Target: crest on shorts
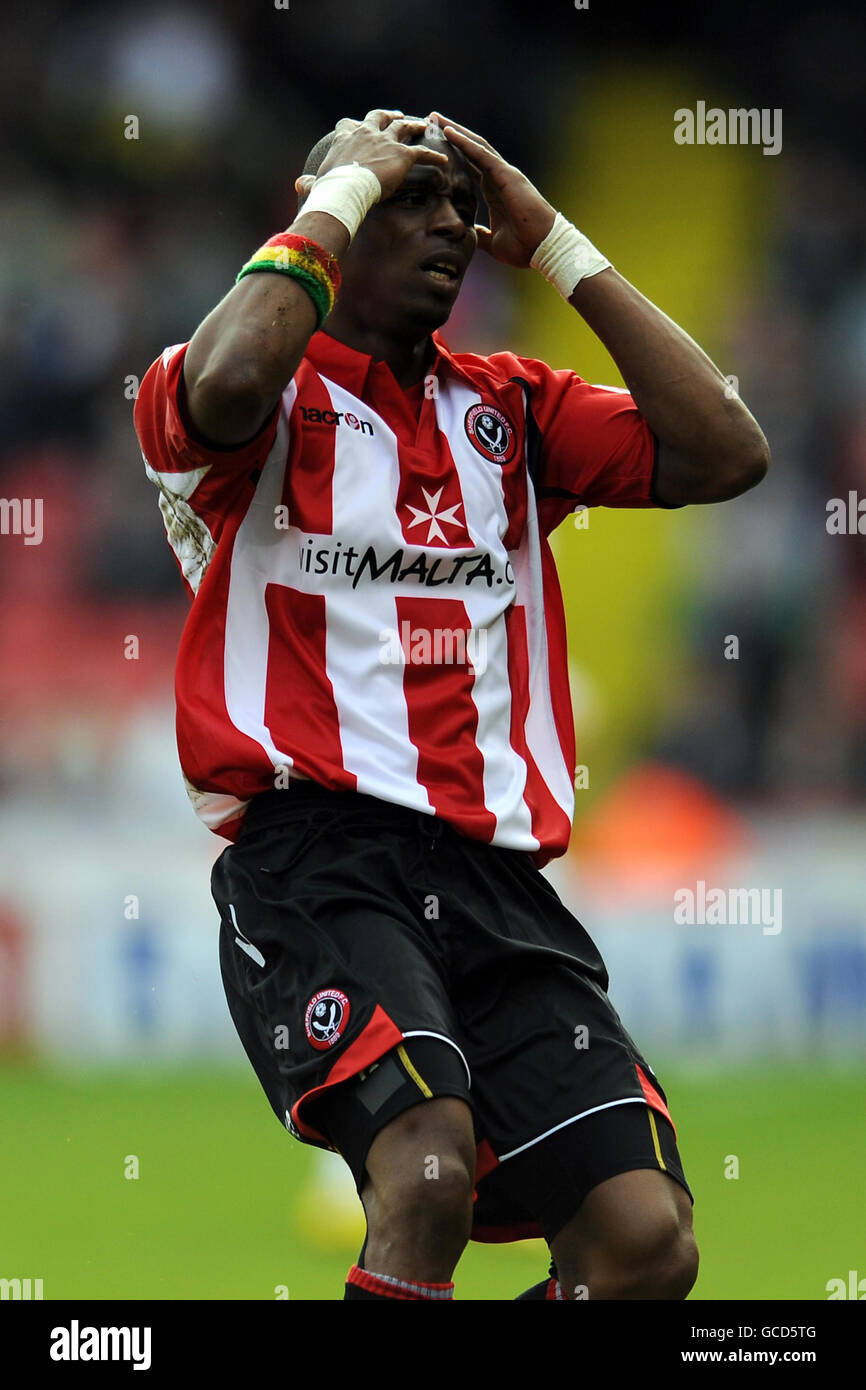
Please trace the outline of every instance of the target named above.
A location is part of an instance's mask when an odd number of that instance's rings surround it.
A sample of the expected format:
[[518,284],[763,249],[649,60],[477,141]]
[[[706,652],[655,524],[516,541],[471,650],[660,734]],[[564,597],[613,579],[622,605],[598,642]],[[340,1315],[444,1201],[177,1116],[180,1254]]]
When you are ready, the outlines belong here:
[[467,410],[464,420],[465,431],[470,441],[479,453],[491,462],[502,465],[510,461],[514,454],[516,435],[514,428],[506,416],[498,407],[482,404],[475,404]]
[[350,1004],[346,995],[338,989],[329,988],[320,991],[313,996],[307,1006],[305,1014],[305,1028],[308,1039],[312,1047],[318,1050],[326,1050],[338,1043],[347,1025],[350,1014]]

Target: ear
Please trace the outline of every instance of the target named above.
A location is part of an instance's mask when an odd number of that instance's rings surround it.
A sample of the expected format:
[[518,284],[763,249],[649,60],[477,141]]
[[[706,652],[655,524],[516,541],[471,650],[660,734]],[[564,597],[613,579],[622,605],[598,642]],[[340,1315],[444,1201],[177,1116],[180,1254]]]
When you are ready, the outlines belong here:
[[297,177],[294,184],[295,191],[302,197],[306,197],[316,180],[316,176],[312,175],[302,175]]

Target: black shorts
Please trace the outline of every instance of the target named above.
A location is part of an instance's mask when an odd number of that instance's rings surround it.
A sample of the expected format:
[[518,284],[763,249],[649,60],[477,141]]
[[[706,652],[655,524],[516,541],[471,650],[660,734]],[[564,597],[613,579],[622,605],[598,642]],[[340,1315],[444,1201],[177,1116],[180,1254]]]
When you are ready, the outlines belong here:
[[688,1192],[662,1087],[624,1028],[607,995],[608,975],[597,948],[526,854],[470,840],[437,818],[356,793],[328,791],[313,783],[298,783],[253,799],[239,841],[223,852],[213,869],[212,890],[222,918],[220,957],[228,1005],[243,1044],[278,1119],[300,1140],[341,1152],[361,1189],[367,1152],[379,1129],[408,1107],[439,1096],[458,1096],[472,1108],[477,1148],[474,1239],[498,1241],[543,1235],[549,1240],[573,1217],[590,1188],[623,1171],[646,1168],[665,1171]]

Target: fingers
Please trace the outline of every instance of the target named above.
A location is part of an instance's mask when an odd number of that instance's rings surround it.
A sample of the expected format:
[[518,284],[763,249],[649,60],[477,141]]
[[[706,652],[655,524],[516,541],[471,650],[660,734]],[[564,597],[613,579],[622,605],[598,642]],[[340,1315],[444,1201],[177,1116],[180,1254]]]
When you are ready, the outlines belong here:
[[413,136],[418,134],[420,130],[426,130],[428,124],[425,120],[418,118],[402,118],[404,119],[395,120],[389,129],[389,133],[393,133],[398,140],[402,140],[408,136]]
[[486,139],[467,128],[437,112],[432,112],[429,117],[436,120],[443,130],[449,129],[463,139],[464,144],[459,147],[464,148],[465,142],[469,141],[480,150],[485,151],[497,158],[502,158]]
[[415,135],[422,129],[426,129],[428,122],[425,118],[405,117],[403,111],[383,109],[374,109],[367,113],[364,119],[364,123],[368,123],[380,131],[386,130],[398,140],[402,142]]
[[368,112],[363,120],[376,125],[379,129],[383,129],[393,121],[404,117],[404,112],[397,110],[377,108]]
[[435,150],[423,145],[409,145],[407,147],[412,157],[413,164],[426,164],[431,165],[448,164],[448,156],[445,152]]
[[[341,138],[335,153],[325,157],[333,163],[340,150],[352,149],[352,137],[363,131],[364,127],[372,134],[382,134],[386,141],[394,140],[410,153],[412,163],[421,163],[440,166],[448,163],[448,154],[441,150],[436,150],[421,144],[410,143],[425,131],[430,124],[429,118],[405,117],[401,111],[382,108],[375,108],[367,112],[363,122],[349,117],[342,117],[336,123],[334,129],[335,136]],[[294,187],[297,194],[303,198],[307,195],[316,179],[315,175],[300,175],[295,181]],[[361,134],[361,143],[363,147],[367,137]]]
[[335,133],[348,133],[363,124],[368,124],[378,129],[384,129],[395,120],[404,118],[403,111],[380,108],[376,108],[367,112],[362,122],[349,117],[344,117],[337,121],[334,128]]
[[[426,118],[405,118],[402,112],[393,112],[377,110],[369,113],[366,119],[372,119],[381,130],[387,129],[399,142],[406,142],[422,130],[426,130],[429,123]],[[443,152],[435,151],[423,145],[409,145],[413,158],[413,163],[438,164],[447,164],[448,156]]]
[[498,154],[489,147],[486,143],[457,131],[449,123],[443,130],[445,137],[464,157],[468,161],[474,164],[482,171],[492,170],[495,166],[501,166],[504,162]]
[[490,229],[476,223],[475,228],[477,243],[477,247],[481,250],[486,252],[492,255],[492,243],[493,237]]

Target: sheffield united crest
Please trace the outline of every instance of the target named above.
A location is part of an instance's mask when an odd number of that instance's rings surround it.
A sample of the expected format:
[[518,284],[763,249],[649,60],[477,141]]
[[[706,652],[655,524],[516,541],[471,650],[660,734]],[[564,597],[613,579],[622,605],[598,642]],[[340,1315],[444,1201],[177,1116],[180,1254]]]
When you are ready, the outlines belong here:
[[517,433],[508,418],[498,407],[482,404],[475,404],[467,410],[464,421],[465,430],[468,438],[478,452],[489,461],[496,464],[503,465],[510,461],[514,454]]
[[305,1028],[308,1039],[312,1047],[318,1050],[326,1050],[338,1043],[346,1028],[350,1014],[350,1004],[346,995],[338,989],[330,988],[317,992],[308,1003],[305,1014]]

